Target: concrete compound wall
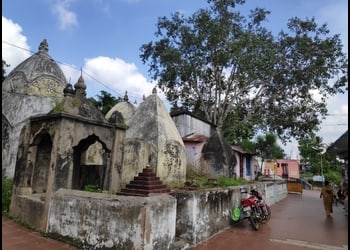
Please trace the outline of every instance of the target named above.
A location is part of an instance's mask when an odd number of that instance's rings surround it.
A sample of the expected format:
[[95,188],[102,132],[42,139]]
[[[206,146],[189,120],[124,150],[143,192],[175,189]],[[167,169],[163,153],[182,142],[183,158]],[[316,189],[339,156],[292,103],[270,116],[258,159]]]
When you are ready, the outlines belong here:
[[[146,250],[187,249],[210,237],[214,234],[229,227],[232,209],[239,204],[240,198],[239,187],[230,187],[226,188],[218,188],[190,191],[176,191],[174,195],[160,194],[147,197],[141,197],[114,195],[62,189],[58,190],[52,198],[52,203],[50,207],[47,233],[71,243],[77,244],[84,249],[111,249]],[[271,205],[287,197],[287,184],[283,181],[277,182],[265,182],[254,184],[263,195],[267,203]]]
[[282,200],[286,197],[288,193],[287,186],[287,182],[283,181],[277,181],[277,180],[273,182],[265,182],[264,185],[265,194],[264,197],[265,200],[268,205],[272,205]]
[[157,249],[170,249],[170,244],[174,241],[176,224],[176,199],[170,195],[164,194],[149,197],[121,196],[63,189],[59,189],[53,197],[49,214],[48,227],[48,233],[53,234],[57,237],[61,237],[69,241],[77,243],[84,249],[142,249],[146,250]]
[[[239,205],[241,196],[239,187],[229,187],[227,188],[219,188],[204,190],[177,192],[175,195],[177,199],[177,210],[176,233],[177,238],[191,246],[195,245],[202,241],[203,241],[222,230],[228,228],[230,224],[231,213],[233,208]],[[287,197],[287,185],[285,181],[277,181],[275,182],[263,182],[254,184],[259,192],[261,192],[267,204],[271,205]],[[246,187],[250,188],[248,184]]]

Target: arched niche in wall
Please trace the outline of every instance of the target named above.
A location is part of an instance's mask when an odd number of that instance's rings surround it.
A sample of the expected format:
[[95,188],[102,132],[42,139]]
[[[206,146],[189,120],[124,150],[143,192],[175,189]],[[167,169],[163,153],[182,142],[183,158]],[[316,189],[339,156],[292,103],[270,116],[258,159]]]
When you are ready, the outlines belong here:
[[94,134],[84,139],[81,140],[77,146],[73,147],[74,162],[73,173],[73,181],[72,185],[73,189],[85,190],[86,186],[91,185],[102,190],[104,186],[106,179],[107,158],[109,157],[110,151],[106,147],[105,143],[99,140],[99,138]]
[[28,163],[26,177],[27,175],[26,181],[26,185],[31,186],[34,193],[42,193],[46,192],[47,186],[48,177],[50,160],[51,160],[52,141],[51,137],[49,133],[44,132],[37,135],[32,144],[30,145],[28,157]]

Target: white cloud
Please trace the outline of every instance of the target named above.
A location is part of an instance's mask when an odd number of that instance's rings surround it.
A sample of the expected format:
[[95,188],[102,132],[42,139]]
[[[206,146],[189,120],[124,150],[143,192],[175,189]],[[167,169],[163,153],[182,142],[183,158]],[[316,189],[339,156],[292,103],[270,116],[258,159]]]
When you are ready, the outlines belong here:
[[[156,84],[148,81],[140,72],[139,74],[137,67],[132,63],[128,63],[119,58],[111,58],[103,56],[97,56],[99,57],[85,59],[84,65],[82,69],[82,74],[84,81],[87,86],[87,97],[92,97],[96,98],[96,95],[100,95],[101,91],[103,90],[118,98],[119,97],[123,98],[126,90],[130,103],[141,103],[143,95],[148,96],[152,94],[152,91]],[[66,77],[68,82],[74,86],[77,82],[81,74],[81,70],[77,67],[73,65],[60,65]],[[158,95],[164,103],[168,110],[170,109],[170,105],[166,100],[164,93],[159,89],[156,90]]]
[[348,95],[346,94],[341,95],[339,94],[333,97],[328,100],[327,106],[329,111],[329,115],[322,123],[321,130],[316,134],[322,138],[324,143],[328,145],[334,142],[347,130],[348,126]]
[[76,14],[68,9],[70,5],[74,0],[59,0],[53,5],[52,10],[55,15],[57,15],[57,16],[59,23],[59,27],[61,30],[65,30],[65,29],[70,27],[71,26],[78,26],[78,23]]
[[79,70],[76,66],[68,64],[64,63],[66,64],[61,64],[59,65],[63,72],[66,78],[67,82],[72,84],[73,86],[78,80],[80,75],[80,71]]
[[18,64],[22,62],[26,59],[31,55],[30,51],[30,47],[27,42],[27,38],[22,34],[22,28],[19,24],[15,23],[11,20],[6,18],[7,17],[2,16],[2,59],[6,61],[10,66],[5,69],[7,74],[11,72]]
[[112,58],[101,56],[93,58],[85,59],[85,63],[83,69],[83,77],[88,87],[87,91],[89,96],[92,95],[88,93],[100,94],[100,92],[104,87],[109,86],[104,90],[108,92],[114,91],[111,94],[123,97],[126,90],[130,101],[133,102],[136,98],[139,103],[144,93],[147,96],[151,94],[154,84],[148,82],[146,78],[141,74],[133,63],[128,63],[119,58]]
[[[324,151],[332,143],[334,143],[348,128],[348,93],[340,95],[339,94],[328,99],[327,104],[328,111],[329,115],[326,118],[321,124],[321,129],[315,134],[322,138],[322,142],[325,146]],[[298,142],[293,139],[291,143],[288,143],[285,147],[279,140],[278,142],[284,150],[288,157],[295,159],[299,158]]]

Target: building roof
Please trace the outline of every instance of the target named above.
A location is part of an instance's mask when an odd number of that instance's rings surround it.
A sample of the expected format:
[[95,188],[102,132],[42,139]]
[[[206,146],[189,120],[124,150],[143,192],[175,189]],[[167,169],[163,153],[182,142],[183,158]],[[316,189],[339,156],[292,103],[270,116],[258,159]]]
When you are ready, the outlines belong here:
[[196,134],[193,134],[183,137],[182,138],[184,142],[204,142],[208,141],[208,137],[204,135]]
[[206,120],[199,116],[194,114],[191,112],[186,110],[178,109],[179,110],[174,110],[170,112],[170,116],[173,117],[179,116],[182,115],[187,115],[197,119],[203,122],[208,124],[213,127],[216,127],[216,125]]
[[294,164],[299,165],[299,160],[295,159],[277,159],[276,162],[282,164],[282,163],[286,163],[290,165],[290,164]]
[[243,149],[240,147],[236,145],[231,145],[231,147],[233,150],[238,152],[242,154],[253,155],[255,154],[251,152]]
[[335,155],[342,159],[348,159],[348,130],[343,134],[332,144],[327,148],[326,153],[333,155]]

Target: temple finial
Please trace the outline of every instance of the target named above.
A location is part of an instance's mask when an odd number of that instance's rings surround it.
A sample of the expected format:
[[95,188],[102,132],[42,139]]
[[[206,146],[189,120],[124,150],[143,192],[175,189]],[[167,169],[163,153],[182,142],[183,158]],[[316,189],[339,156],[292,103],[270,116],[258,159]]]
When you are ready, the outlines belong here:
[[128,98],[127,91],[125,91],[124,100],[126,102],[128,102]]
[[157,94],[157,90],[155,86],[152,91],[152,94]]
[[48,52],[48,44],[46,39],[45,39],[40,43],[39,48],[39,52],[49,53]]

